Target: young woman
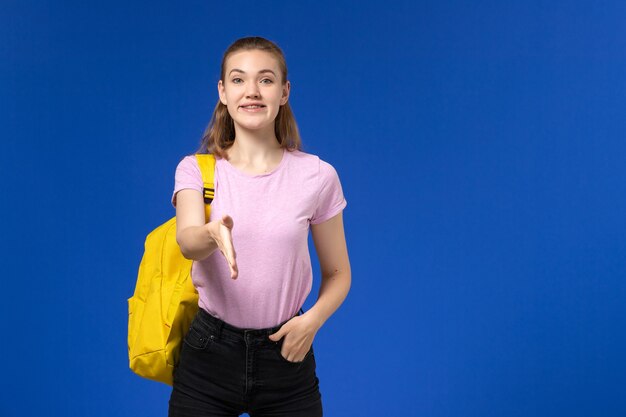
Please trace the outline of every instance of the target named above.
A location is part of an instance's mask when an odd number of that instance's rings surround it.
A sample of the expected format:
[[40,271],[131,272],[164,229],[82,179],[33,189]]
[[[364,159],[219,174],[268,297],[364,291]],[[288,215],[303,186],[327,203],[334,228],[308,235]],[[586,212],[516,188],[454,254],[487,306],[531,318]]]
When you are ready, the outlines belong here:
[[[205,224],[202,177],[194,155],[185,156],[177,165],[172,203],[176,208],[177,240],[184,255],[193,261],[192,280],[199,293],[199,309],[184,340],[169,402],[169,416],[239,416],[246,411],[251,417],[270,416],[322,416],[322,405],[313,347],[314,336],[346,297],[352,281],[343,225],[342,211],[347,205],[336,170],[317,156],[303,152],[296,123],[288,102],[290,87],[283,52],[272,42],[258,36],[236,40],[224,53],[218,85],[219,99],[198,152],[215,154],[215,196],[211,204],[211,220]],[[312,287],[312,271],[307,239],[310,228],[320,263],[321,285],[317,302],[305,313],[301,308]]]

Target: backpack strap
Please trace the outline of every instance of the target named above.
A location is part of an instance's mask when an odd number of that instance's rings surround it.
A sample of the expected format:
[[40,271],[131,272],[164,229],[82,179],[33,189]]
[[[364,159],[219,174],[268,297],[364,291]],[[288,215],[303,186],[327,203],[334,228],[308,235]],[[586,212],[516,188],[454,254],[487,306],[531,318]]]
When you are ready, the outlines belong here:
[[205,215],[207,222],[209,218],[211,207],[210,205],[213,200],[215,192],[214,181],[215,159],[214,154],[195,154],[202,175],[203,183],[203,194],[205,206]]

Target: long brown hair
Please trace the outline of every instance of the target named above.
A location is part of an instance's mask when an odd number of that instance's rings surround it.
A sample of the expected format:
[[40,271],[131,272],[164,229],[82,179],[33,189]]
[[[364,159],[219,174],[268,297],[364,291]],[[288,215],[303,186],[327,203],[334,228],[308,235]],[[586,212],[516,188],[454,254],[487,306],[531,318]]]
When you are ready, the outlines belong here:
[[[227,107],[218,99],[213,114],[201,140],[201,144],[196,153],[211,153],[220,158],[229,159],[225,151],[234,144],[235,136],[234,122],[229,113]],[[262,37],[245,37],[237,40],[228,47],[223,56],[221,66],[220,80],[225,83],[225,63],[230,54],[243,50],[260,50],[272,54],[278,62],[283,86],[287,81],[287,67],[283,52],[276,44]],[[302,145],[296,121],[288,102],[281,106],[275,120],[275,134],[281,146],[288,150],[301,149]]]

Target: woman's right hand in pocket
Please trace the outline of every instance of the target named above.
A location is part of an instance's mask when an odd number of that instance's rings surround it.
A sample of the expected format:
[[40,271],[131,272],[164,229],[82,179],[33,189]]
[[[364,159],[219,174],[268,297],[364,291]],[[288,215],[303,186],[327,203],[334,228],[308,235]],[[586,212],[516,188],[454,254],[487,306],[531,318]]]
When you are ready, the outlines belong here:
[[210,236],[215,242],[230,266],[231,274],[231,279],[236,279],[238,275],[238,270],[236,262],[236,255],[233,244],[232,237],[232,230],[234,223],[232,217],[226,214],[220,219],[212,221],[206,224]]

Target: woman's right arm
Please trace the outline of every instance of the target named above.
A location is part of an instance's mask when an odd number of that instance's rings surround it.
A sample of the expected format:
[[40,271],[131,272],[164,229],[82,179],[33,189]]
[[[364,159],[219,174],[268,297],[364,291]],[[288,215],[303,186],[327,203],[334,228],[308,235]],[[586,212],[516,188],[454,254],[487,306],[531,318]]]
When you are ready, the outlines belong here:
[[205,224],[204,200],[201,193],[194,189],[182,189],[176,193],[176,239],[185,258],[198,261],[204,259],[212,254],[217,248],[221,251],[230,265],[231,277],[235,280],[237,273],[236,256],[232,242],[232,233],[233,221],[231,217],[226,215],[219,219]]

